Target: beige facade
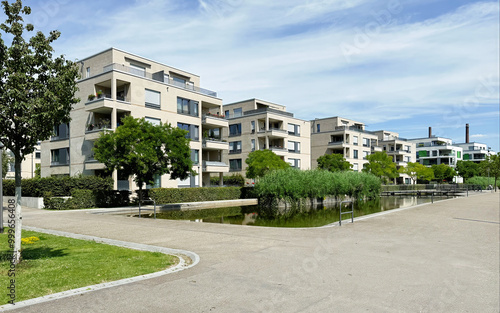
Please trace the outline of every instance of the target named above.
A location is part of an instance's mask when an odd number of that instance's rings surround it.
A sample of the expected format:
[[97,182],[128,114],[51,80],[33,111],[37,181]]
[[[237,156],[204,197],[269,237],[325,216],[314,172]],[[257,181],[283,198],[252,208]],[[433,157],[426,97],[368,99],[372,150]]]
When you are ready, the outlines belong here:
[[[398,170],[402,167],[406,167],[409,162],[416,162],[416,148],[415,143],[403,138],[400,138],[398,133],[394,132],[386,131],[381,130],[373,132],[379,137],[378,146],[390,156],[391,156]],[[395,179],[397,184],[411,184],[412,182],[411,178],[405,174],[399,174],[399,177]]]
[[[200,88],[200,78],[193,74],[132,54],[113,48],[101,52],[78,62],[82,78],[78,81],[80,102],[76,104],[71,112],[71,124],[55,126],[55,134],[51,139],[42,143],[42,177],[54,175],[104,175],[105,165],[94,160],[92,150],[93,144],[103,130],[114,131],[120,124],[121,118],[128,115],[138,118],[144,118],[154,124],[162,122],[188,130],[194,165],[194,169],[199,175],[191,177],[185,181],[170,180],[167,174],[156,180],[155,186],[174,187],[203,186],[209,184],[211,173],[221,174],[229,171],[229,166],[222,162],[222,151],[228,151],[228,144],[215,137],[202,141],[202,134],[206,132],[221,133],[223,129],[227,129],[228,122],[219,116],[209,113],[221,111],[222,101],[215,92]],[[131,178],[123,177],[116,170],[113,174],[116,189],[137,189]]]
[[[31,154],[27,155],[21,164],[21,177],[24,179],[35,178],[35,172],[37,165],[41,163],[41,156],[40,145],[35,146],[35,151]],[[5,177],[7,179],[15,179],[14,156],[8,149],[5,153],[13,160],[9,164],[8,170]]]
[[244,101],[223,105],[224,114],[229,124],[228,129],[223,129],[223,137],[229,142],[229,150],[223,150],[223,160],[230,165],[230,172],[245,176],[246,166],[245,161],[251,151],[269,149],[275,153],[292,166],[301,169],[309,169],[311,157],[310,148],[310,122],[295,118],[293,114],[287,111],[285,106],[256,99],[250,99]]
[[366,157],[374,151],[382,151],[378,144],[378,135],[365,131],[365,126],[363,123],[340,117],[329,117],[331,118],[316,119],[311,122],[311,165],[313,169],[318,167],[317,159],[326,154],[341,154],[347,161],[351,163],[353,171],[362,171],[364,163],[368,163]]

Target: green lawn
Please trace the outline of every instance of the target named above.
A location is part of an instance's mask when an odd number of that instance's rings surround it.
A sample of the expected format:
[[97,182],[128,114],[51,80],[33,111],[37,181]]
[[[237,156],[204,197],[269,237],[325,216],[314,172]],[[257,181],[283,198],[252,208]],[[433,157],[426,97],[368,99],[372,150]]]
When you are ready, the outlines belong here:
[[[23,231],[23,238],[32,237],[39,237],[38,241],[22,245],[22,262],[16,266],[16,302],[76,288],[150,273],[166,269],[179,261],[177,257],[157,252],[145,252],[87,241],[57,236],[30,231]],[[0,295],[0,305],[6,304],[10,299],[7,295],[11,277],[7,277],[10,264],[6,257],[10,252],[7,235],[8,228],[5,233],[0,234],[0,279],[2,291]]]

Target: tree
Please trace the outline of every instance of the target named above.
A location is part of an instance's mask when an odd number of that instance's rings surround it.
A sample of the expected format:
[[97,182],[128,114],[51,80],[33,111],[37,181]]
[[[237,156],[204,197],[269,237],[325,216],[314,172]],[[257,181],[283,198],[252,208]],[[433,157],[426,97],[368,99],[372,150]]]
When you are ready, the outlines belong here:
[[0,140],[13,154],[15,162],[15,188],[16,204],[15,219],[16,223],[15,232],[14,259],[17,264],[20,258],[22,218],[21,213],[21,163],[28,154],[32,153],[37,142],[48,139],[52,135],[54,126],[71,121],[69,115],[73,105],[79,101],[73,96],[77,90],[76,81],[78,74],[78,68],[73,62],[65,60],[63,56],[53,59],[53,49],[51,45],[61,34],[57,31],[52,31],[47,38],[41,31],[26,41],[24,32],[30,32],[34,30],[33,25],[29,24],[24,25],[23,15],[30,15],[31,9],[27,6],[23,6],[22,1],[18,0],[11,4],[7,1],[2,1],[3,9],[7,17],[6,21],[0,25],[0,29],[11,42],[10,46],[5,45],[0,32]]
[[248,157],[245,161],[248,166],[246,172],[246,178],[257,178],[262,177],[271,171],[288,168],[290,165],[284,161],[277,155],[273,152],[269,150],[257,150],[250,153]]
[[9,155],[5,150],[2,150],[2,179],[4,179],[5,178],[9,168],[9,164],[12,162],[12,158]]
[[169,174],[171,179],[186,179],[191,174],[196,174],[192,169],[191,153],[189,141],[186,137],[186,131],[178,128],[173,128],[168,124],[154,125],[144,119],[138,119],[128,116],[122,119],[122,125],[116,128],[114,132],[103,132],[94,144],[93,150],[95,159],[105,164],[109,171],[119,170],[123,174],[127,176],[134,176],[134,180],[139,187],[139,197],[142,202],[142,188],[144,184],[154,184],[155,175]]
[[461,176],[465,179],[471,178],[475,176],[479,176],[480,174],[480,169],[479,164],[475,163],[471,161],[465,161],[459,160],[461,161],[457,161],[456,168],[456,170],[460,176]]
[[318,168],[330,171],[330,172],[345,171],[350,170],[352,166],[348,161],[346,161],[342,154],[327,154],[322,156],[317,159],[318,164]]
[[35,164],[35,170],[34,172],[35,176],[33,177],[37,178],[41,178],[41,165],[42,164],[39,163]]
[[482,161],[480,164],[481,170],[490,177],[494,177],[494,179],[495,193],[497,190],[497,181],[500,176],[500,152],[495,155],[487,156],[485,161]]
[[408,162],[406,167],[401,167],[399,170],[400,173],[408,175],[413,181],[415,184],[418,180],[422,180],[429,181],[433,179],[434,179],[434,173],[431,168],[429,168],[417,162]]
[[436,179],[440,182],[446,181],[447,182],[452,182],[454,177],[456,176],[456,173],[454,169],[449,166],[445,164],[441,164],[437,165],[432,165],[431,168],[434,174],[435,179]]
[[398,175],[396,165],[392,160],[392,158],[384,151],[382,152],[376,152],[372,154],[367,156],[368,163],[364,165],[363,172],[371,173],[381,179],[382,179],[386,184],[387,180],[396,178]]

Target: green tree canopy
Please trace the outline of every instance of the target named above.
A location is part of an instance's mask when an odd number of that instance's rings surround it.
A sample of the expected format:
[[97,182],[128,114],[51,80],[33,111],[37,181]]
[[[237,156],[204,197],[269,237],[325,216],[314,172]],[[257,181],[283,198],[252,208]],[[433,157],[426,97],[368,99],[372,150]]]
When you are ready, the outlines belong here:
[[248,157],[245,161],[248,166],[246,172],[246,178],[257,178],[262,177],[271,171],[288,168],[290,165],[284,161],[277,155],[273,151],[267,150],[257,150],[250,153]]
[[[7,0],[1,3],[7,19],[0,27],[0,141],[13,153],[15,162],[16,208],[15,254],[16,264],[20,259],[22,218],[21,213],[21,163],[26,156],[34,151],[37,142],[48,139],[52,134],[54,125],[69,122],[70,118],[69,114],[74,104],[79,100],[73,96],[77,90],[76,81],[78,74],[78,68],[73,62],[65,60],[63,56],[53,58],[53,49],[51,45],[61,34],[57,31],[52,31],[47,38],[42,32],[37,32],[31,39],[25,32],[33,32],[34,26],[30,24],[24,24],[23,15],[30,15],[31,8],[23,5],[21,0],[18,0],[11,4]],[[10,40],[10,44],[5,44],[4,39]]]
[[391,157],[384,151],[382,152],[376,152],[372,154],[367,156],[368,163],[364,164],[363,172],[371,173],[381,179],[385,182],[398,176],[396,165],[393,161]]
[[447,182],[452,182],[454,177],[456,176],[456,173],[454,169],[449,166],[445,164],[441,164],[437,165],[432,165],[431,168],[433,171],[435,179],[436,179],[440,182],[446,181]]
[[406,167],[401,167],[399,170],[400,173],[407,174],[413,181],[415,184],[418,180],[422,180],[429,181],[433,179],[434,179],[434,173],[432,169],[421,164],[417,162],[408,162]]
[[500,176],[500,152],[495,155],[487,156],[485,161],[480,162],[480,167],[484,174],[490,177],[494,177],[494,181],[495,191],[497,190],[497,181]]
[[352,166],[348,161],[346,161],[342,154],[327,154],[322,156],[317,159],[318,164],[318,168],[330,171],[330,172],[345,171],[350,170]]
[[177,128],[173,128],[168,124],[162,124],[155,126],[144,119],[138,119],[128,116],[122,119],[122,125],[116,128],[115,132],[104,131],[96,141],[93,149],[95,159],[105,164],[109,171],[118,170],[126,176],[134,176],[134,180],[141,191],[144,184],[154,184],[154,175],[169,174],[171,179],[186,179],[191,174],[195,174],[192,170],[191,152],[188,140],[185,136],[187,131]]
[[460,176],[461,176],[465,179],[467,179],[471,178],[475,176],[479,176],[480,174],[480,167],[478,163],[475,163],[471,161],[466,161],[458,160],[456,166],[456,170]]

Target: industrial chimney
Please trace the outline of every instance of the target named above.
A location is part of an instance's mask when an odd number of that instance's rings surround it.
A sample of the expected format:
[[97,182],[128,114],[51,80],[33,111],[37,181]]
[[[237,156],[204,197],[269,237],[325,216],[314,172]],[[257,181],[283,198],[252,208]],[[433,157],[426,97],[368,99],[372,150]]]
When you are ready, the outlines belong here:
[[433,137],[432,136],[432,127],[429,127],[429,138]]
[[469,125],[467,122],[466,126],[466,130],[465,128],[466,131],[465,136],[465,143],[469,143]]

